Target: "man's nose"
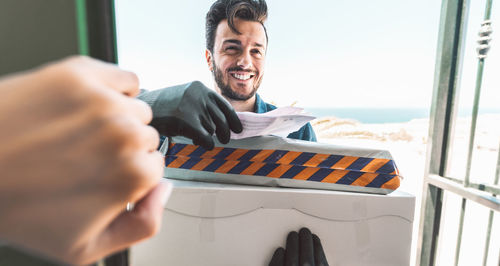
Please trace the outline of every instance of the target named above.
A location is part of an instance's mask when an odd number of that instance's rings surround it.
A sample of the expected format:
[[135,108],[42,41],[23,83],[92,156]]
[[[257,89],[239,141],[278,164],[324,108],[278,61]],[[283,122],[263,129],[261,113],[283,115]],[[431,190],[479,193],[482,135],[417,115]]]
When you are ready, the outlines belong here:
[[239,57],[237,63],[237,65],[243,69],[251,69],[252,67],[252,63],[251,56],[249,52],[243,52]]

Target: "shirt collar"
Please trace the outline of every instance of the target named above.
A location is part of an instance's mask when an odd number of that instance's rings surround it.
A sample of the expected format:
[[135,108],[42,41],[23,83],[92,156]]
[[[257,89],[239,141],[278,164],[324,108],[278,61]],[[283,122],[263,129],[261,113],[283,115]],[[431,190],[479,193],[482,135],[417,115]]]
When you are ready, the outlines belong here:
[[256,96],[255,101],[254,112],[257,113],[263,113],[267,112],[267,107],[265,103],[257,93],[254,95]]

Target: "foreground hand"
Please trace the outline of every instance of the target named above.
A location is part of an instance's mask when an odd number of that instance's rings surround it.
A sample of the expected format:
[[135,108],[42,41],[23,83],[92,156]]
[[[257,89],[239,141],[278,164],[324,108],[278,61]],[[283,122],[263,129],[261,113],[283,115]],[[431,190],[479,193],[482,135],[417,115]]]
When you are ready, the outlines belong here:
[[296,231],[289,232],[286,243],[286,250],[280,247],[274,253],[269,266],[290,266],[295,265],[306,266],[328,266],[328,264],[319,237],[306,228],[302,228],[297,235]]
[[[148,125],[152,117],[151,109],[143,102],[133,98],[139,91],[137,78],[134,74],[120,70],[115,66],[83,57],[74,57],[36,70],[0,79],[0,239],[19,247],[71,264],[84,264],[93,262],[108,254],[121,250],[140,240],[152,236],[160,227],[163,205],[169,195],[169,185],[159,185],[163,167],[161,154],[155,151],[159,141],[159,134]],[[127,202],[137,202],[132,212],[124,212]]]
[[242,131],[242,125],[233,108],[224,98],[208,88],[198,81],[154,91],[141,93],[138,97],[148,103],[153,108],[153,118],[151,125],[158,130],[160,134],[167,136],[183,136],[192,139],[195,145],[200,145],[209,150],[213,149],[214,143],[212,136],[215,133],[221,143],[228,143],[230,138],[230,130],[239,133]]

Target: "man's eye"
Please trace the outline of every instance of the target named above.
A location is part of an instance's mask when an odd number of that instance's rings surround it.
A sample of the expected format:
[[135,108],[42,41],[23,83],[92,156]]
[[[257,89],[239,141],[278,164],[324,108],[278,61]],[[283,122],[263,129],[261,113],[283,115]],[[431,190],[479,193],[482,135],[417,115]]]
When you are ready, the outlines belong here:
[[229,47],[228,47],[224,50],[227,51],[236,51],[239,49],[237,47],[231,46]]
[[262,52],[260,50],[256,49],[252,50],[252,53],[259,55],[262,55]]

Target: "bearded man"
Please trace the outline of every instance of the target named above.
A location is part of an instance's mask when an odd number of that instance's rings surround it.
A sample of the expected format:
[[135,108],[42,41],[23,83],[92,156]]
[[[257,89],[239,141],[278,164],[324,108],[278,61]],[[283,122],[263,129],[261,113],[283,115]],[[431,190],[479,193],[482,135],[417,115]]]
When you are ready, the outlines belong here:
[[[264,102],[257,93],[259,87],[263,79],[268,40],[267,32],[264,23],[267,18],[267,3],[263,0],[218,0],[211,7],[206,16],[206,49],[205,56],[209,69],[213,74],[216,91],[229,101],[236,111],[248,111],[258,113],[264,113],[276,109],[274,105]],[[297,131],[289,134],[287,138],[316,141],[316,137],[311,125],[308,123]]]

